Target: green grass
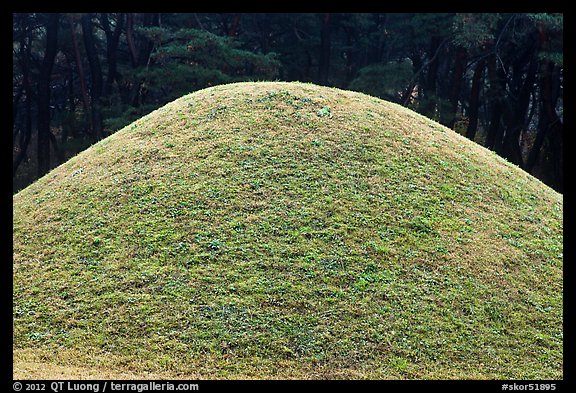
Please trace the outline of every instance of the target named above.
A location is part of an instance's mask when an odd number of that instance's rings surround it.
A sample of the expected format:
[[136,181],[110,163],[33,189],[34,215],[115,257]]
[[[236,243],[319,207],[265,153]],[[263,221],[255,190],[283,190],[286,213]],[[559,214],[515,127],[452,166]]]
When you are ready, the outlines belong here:
[[299,83],[261,82],[216,86],[183,97],[151,113],[68,161],[13,197],[14,244],[13,293],[15,375],[30,375],[29,364],[42,363],[59,370],[94,369],[107,376],[111,370],[128,375],[207,378],[523,379],[562,379],[563,304],[562,297],[563,207],[562,196],[513,165],[446,128],[407,109],[363,94]]

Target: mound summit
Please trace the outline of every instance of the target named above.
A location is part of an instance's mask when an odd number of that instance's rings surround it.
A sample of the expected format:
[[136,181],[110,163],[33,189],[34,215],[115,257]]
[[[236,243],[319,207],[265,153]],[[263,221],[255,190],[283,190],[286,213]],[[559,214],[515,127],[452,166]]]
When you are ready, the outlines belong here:
[[359,93],[301,83],[255,82],[215,86],[182,97],[140,119],[64,163],[13,197],[13,348],[15,377],[47,378],[75,376],[201,378],[562,379],[562,300],[563,196],[491,152],[431,120],[402,107]]

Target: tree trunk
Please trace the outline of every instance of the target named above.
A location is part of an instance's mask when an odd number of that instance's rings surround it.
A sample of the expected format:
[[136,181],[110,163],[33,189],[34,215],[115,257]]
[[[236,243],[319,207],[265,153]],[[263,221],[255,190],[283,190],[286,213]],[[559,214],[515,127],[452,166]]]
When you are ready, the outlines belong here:
[[32,90],[30,84],[30,72],[29,62],[31,58],[31,41],[28,21],[24,21],[25,26],[22,26],[26,33],[22,35],[21,43],[22,60],[21,64],[22,70],[22,90],[25,97],[25,126],[19,142],[19,151],[16,158],[13,162],[13,178],[15,175],[20,165],[26,156],[32,132]]
[[415,88],[417,84],[417,77],[421,71],[423,66],[423,62],[418,53],[413,52],[408,56],[412,62],[413,67],[413,76],[406,89],[405,89],[401,98],[401,103],[403,106],[407,106],[410,104],[413,93]]
[[[503,146],[503,156],[515,164],[523,167],[524,165],[520,143],[520,135],[526,124],[526,117],[527,117],[531,94],[533,89],[535,79],[537,64],[537,60],[533,57],[530,61],[523,84],[521,84],[522,76],[519,63],[515,68],[513,78],[514,90],[519,92],[512,102],[513,113],[507,126]],[[522,87],[518,88],[519,84]]]
[[555,109],[558,98],[558,91],[554,87],[555,79],[559,79],[556,67],[550,60],[543,60],[543,70],[541,86],[542,110],[546,120],[545,122],[546,128],[544,132],[548,141],[548,145],[550,153],[549,157],[550,185],[560,192],[563,192],[563,123],[557,114]]
[[474,141],[476,135],[478,123],[479,100],[482,77],[486,62],[485,60],[480,60],[476,65],[473,73],[471,90],[469,103],[468,114],[469,119],[466,133],[466,137],[471,140]]
[[[140,37],[138,44],[139,53],[138,54],[138,66],[146,66],[149,64],[150,56],[154,48],[154,43],[146,37]],[[159,26],[159,13],[144,13],[143,16],[143,27]]]
[[135,68],[139,65],[138,53],[134,41],[134,13],[128,13],[126,17],[126,37],[128,45],[132,67]]
[[115,29],[111,30],[110,24],[107,13],[103,13],[101,16],[101,23],[106,35],[106,44],[107,66],[108,70],[103,93],[105,96],[111,94],[113,83],[119,79],[120,79],[117,69],[117,56],[119,41],[122,31],[124,18],[124,14],[120,13],[117,16]]
[[82,18],[82,28],[85,47],[91,75],[91,87],[90,91],[91,97],[91,105],[92,141],[95,142],[102,138],[102,130],[103,128],[101,112],[101,103],[100,103],[103,85],[103,79],[100,64],[97,53],[92,30],[92,15],[84,15]]
[[240,24],[241,18],[241,13],[235,13],[233,19],[232,23],[228,31],[228,36],[233,37],[235,37],[238,33],[238,29]]
[[504,89],[503,89],[505,82],[502,78],[502,71],[499,72],[496,56],[494,54],[488,61],[488,75],[490,82],[490,99],[492,102],[490,124],[488,129],[485,143],[485,147],[494,150],[498,149],[501,143],[502,134],[503,130],[501,125],[501,121],[503,112],[503,101]]
[[525,166],[525,170],[529,172],[529,173],[533,173],[537,163],[540,157],[540,153],[542,148],[548,126],[547,120],[545,116],[541,110],[538,122],[538,127],[536,136],[529,153]]
[[[13,128],[16,129],[19,127],[16,127],[17,123],[16,121],[18,114],[18,107],[24,93],[23,81],[22,84],[17,88],[17,92],[13,99],[13,109],[12,107],[13,113],[12,118]],[[14,138],[17,133],[18,132],[14,131],[13,136]]]
[[446,115],[447,121],[446,125],[453,129],[455,124],[458,107],[464,74],[466,67],[468,56],[465,48],[460,47],[456,49],[454,68],[452,79],[450,99],[451,106],[450,109],[450,113]]
[[437,53],[441,43],[439,37],[432,37],[430,46],[429,55],[432,56],[431,60],[427,63],[428,67],[428,70],[425,81],[423,85],[424,100],[423,113],[431,118],[435,118],[437,99],[436,84],[439,64],[438,57],[433,55],[433,54]]
[[[549,153],[545,156],[543,161],[546,180],[548,184],[560,192],[563,192],[563,124],[556,112],[556,107],[560,92],[561,81],[560,80],[560,68],[556,66],[549,60],[545,58],[540,61],[540,76],[539,81],[541,102],[537,136],[529,154],[526,165],[526,170],[532,173],[537,163],[545,140],[547,140]],[[547,30],[545,24],[541,23],[538,26],[538,36],[537,45],[538,51],[546,51],[550,49],[550,44]]]
[[65,55],[67,66],[67,70],[66,77],[67,75],[68,98],[69,105],[67,110],[71,113],[74,113],[76,110],[76,106],[74,88],[74,78],[72,62],[69,55]]
[[318,84],[322,85],[326,85],[328,80],[331,45],[330,41],[331,37],[331,13],[323,13],[322,16],[322,23],[320,39],[321,39],[320,45],[319,56]]
[[[385,13],[381,15],[383,19],[382,23],[378,23],[378,29],[380,33],[379,36],[378,55],[377,60],[385,64],[389,62],[389,58],[390,50],[388,49],[387,40],[388,33],[387,32],[387,27],[389,16],[389,14]],[[379,22],[382,18],[378,18]]]
[[55,58],[57,51],[57,38],[59,18],[58,12],[47,15],[46,34],[46,50],[41,65],[38,79],[37,92],[38,97],[37,101],[38,109],[38,147],[37,152],[38,164],[37,173],[39,178],[49,171],[50,166],[50,79]]
[[346,46],[347,48],[345,52],[346,63],[345,70],[345,86],[349,85],[354,75],[353,69],[354,47],[354,33],[352,29],[348,26],[344,26],[343,29],[345,33],[346,41]]
[[73,46],[74,50],[75,60],[77,66],[79,79],[80,83],[82,102],[83,110],[85,115],[88,116],[89,110],[89,99],[86,84],[86,80],[78,43],[75,32],[75,23],[71,15],[68,15],[68,19],[71,31],[72,41]]

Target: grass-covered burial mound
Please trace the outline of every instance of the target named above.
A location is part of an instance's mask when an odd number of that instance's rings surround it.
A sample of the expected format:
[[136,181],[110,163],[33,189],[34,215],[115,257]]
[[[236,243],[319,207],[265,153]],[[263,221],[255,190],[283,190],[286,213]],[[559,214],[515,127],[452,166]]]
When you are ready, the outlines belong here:
[[258,82],[216,86],[187,95],[147,115],[66,162],[13,197],[13,328],[15,377],[188,378],[229,378],[562,379],[562,312],[563,196],[498,156],[437,123],[400,106],[358,93],[300,83]]

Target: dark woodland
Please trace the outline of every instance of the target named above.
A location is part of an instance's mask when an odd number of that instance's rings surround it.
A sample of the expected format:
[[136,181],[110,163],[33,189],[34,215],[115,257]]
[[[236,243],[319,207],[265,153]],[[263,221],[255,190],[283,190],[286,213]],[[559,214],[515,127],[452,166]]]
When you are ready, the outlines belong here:
[[563,192],[563,14],[493,13],[391,13],[310,13],[296,14],[270,13],[15,13],[13,17],[13,193],[18,191],[79,152],[153,110],[187,93],[215,85],[240,81],[276,80],[308,82],[362,92],[406,106],[443,124],[519,166],[559,192]]

